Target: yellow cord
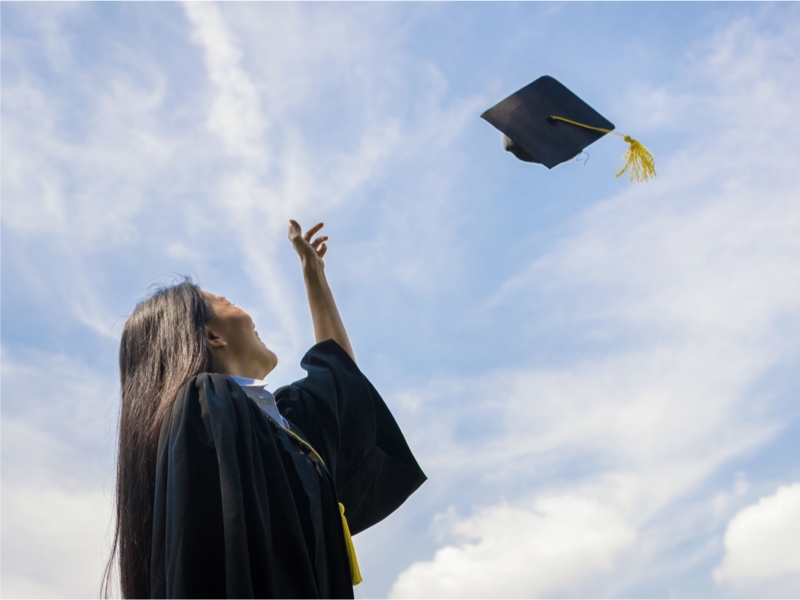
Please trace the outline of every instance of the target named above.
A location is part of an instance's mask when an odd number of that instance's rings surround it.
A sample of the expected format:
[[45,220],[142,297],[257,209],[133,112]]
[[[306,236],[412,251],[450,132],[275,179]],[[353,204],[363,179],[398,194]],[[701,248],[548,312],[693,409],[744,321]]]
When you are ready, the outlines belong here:
[[324,465],[324,461],[315,449],[311,445],[298,435],[294,432],[287,428],[281,427],[285,432],[289,434],[297,440],[314,454],[320,462]]
[[612,130],[591,126],[558,116],[552,115],[551,119],[561,121],[584,128],[614,135],[621,137],[629,144],[628,150],[621,160],[619,170],[615,175],[617,179],[630,168],[630,182],[632,182],[635,178],[637,182],[642,182],[656,176],[655,163],[654,158],[648,149],[641,144],[638,140]]
[[[347,520],[345,516],[345,506],[340,502],[339,507],[342,523],[344,536],[348,554],[351,570],[352,585],[355,586],[359,584],[363,581],[360,571],[354,545]],[[293,437],[312,452],[323,465],[325,464],[323,459],[311,445],[294,432],[281,426],[282,429]]]
[[[577,126],[584,128],[602,132],[605,133],[616,133],[612,130],[591,126],[577,122],[572,120],[557,116],[551,116],[550,118],[554,120],[558,120]],[[620,133],[616,135],[621,135]]]

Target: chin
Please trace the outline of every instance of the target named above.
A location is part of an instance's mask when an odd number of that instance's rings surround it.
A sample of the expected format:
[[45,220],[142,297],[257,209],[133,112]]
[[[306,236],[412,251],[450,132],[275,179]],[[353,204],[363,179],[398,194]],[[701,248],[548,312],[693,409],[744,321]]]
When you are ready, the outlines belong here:
[[278,358],[276,354],[270,350],[267,349],[267,351],[265,355],[264,368],[267,369],[266,373],[268,373],[275,369],[278,363]]

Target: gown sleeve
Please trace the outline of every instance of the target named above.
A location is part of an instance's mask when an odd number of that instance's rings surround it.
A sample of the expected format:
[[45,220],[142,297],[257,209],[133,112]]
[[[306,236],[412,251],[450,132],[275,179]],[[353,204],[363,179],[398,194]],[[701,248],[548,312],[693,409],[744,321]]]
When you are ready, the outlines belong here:
[[334,340],[327,340],[312,347],[300,363],[308,374],[306,378],[277,390],[275,396],[282,414],[291,422],[299,427],[322,457],[334,479],[338,498],[345,507],[350,530],[355,535],[385,518],[400,506],[426,479],[394,418],[380,395],[351,358]]

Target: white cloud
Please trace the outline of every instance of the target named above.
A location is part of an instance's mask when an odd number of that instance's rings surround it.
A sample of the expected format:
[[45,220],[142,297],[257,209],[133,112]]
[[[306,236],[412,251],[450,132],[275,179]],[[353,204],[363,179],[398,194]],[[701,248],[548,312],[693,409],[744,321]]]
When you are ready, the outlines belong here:
[[3,568],[2,597],[7,598],[80,598],[97,597],[100,592],[100,584],[110,545],[111,504],[101,489],[88,489],[84,491],[67,491],[50,485],[31,487],[5,483],[2,495],[3,507]]
[[2,597],[89,597],[98,595],[101,576],[110,547],[111,507],[110,499],[113,493],[114,423],[116,408],[114,375],[102,376],[75,359],[67,356],[40,352],[10,352],[2,347]]
[[537,597],[576,586],[592,575],[610,568],[619,553],[632,546],[636,538],[635,532],[615,511],[601,505],[593,499],[576,496],[555,496],[536,499],[531,509],[515,508],[502,504],[483,509],[470,518],[454,523],[453,534],[476,541],[447,546],[438,550],[432,561],[416,563],[399,576],[391,592],[390,597],[483,598]]
[[800,593],[800,482],[779,487],[775,494],[762,498],[758,502],[739,511],[729,523],[724,538],[725,554],[722,564],[713,571],[715,581],[733,588],[758,595],[774,595],[793,597]]

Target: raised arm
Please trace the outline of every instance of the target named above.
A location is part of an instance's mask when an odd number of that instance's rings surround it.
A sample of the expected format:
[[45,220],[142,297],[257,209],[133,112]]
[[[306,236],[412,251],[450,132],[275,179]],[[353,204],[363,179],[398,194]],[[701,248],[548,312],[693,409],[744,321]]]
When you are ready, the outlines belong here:
[[288,236],[294,248],[300,257],[312,320],[317,343],[330,339],[336,341],[348,354],[355,361],[354,353],[325,275],[323,258],[327,250],[327,236],[320,236],[312,240],[313,236],[323,227],[323,223],[318,224],[308,230],[304,236],[301,226],[296,221],[290,220]]

